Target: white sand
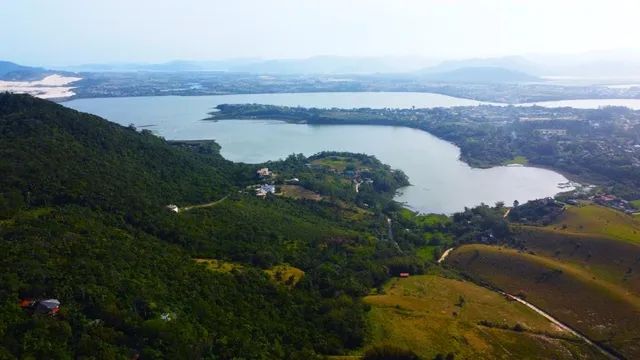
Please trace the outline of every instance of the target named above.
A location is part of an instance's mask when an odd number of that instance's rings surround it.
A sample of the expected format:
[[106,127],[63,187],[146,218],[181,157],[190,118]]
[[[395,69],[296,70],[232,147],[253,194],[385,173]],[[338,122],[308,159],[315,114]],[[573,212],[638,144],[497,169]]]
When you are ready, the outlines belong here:
[[78,77],[67,77],[55,74],[36,81],[4,81],[0,80],[0,92],[25,93],[38,97],[47,99],[54,98],[63,98],[72,96],[76,94],[72,90],[74,87],[68,85],[82,79]]

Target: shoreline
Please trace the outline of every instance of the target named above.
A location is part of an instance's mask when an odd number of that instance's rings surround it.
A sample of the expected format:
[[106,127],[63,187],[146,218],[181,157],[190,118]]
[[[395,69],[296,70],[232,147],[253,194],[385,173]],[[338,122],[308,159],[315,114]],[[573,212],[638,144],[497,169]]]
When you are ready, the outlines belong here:
[[[587,185],[592,182],[587,179],[560,169],[554,168],[549,166],[529,163],[525,164],[514,163],[510,164],[501,163],[480,165],[463,156],[461,146],[456,143],[438,136],[426,130],[416,127],[388,124],[362,124],[342,123],[320,124],[310,123],[306,120],[297,121],[292,119],[273,118],[265,117],[221,117],[215,118],[211,116],[217,112],[209,112],[207,117],[200,120],[213,122],[224,121],[253,121],[257,120],[274,121],[297,125],[332,126],[343,126],[347,125],[356,126],[371,126],[394,127],[413,129],[424,132],[439,139],[457,147],[460,151],[458,159],[472,169],[488,169],[502,167],[518,167],[542,169],[552,171],[561,175],[569,182],[578,183],[582,185]],[[575,190],[575,188],[571,190],[565,190],[558,187],[559,192],[555,195]]]

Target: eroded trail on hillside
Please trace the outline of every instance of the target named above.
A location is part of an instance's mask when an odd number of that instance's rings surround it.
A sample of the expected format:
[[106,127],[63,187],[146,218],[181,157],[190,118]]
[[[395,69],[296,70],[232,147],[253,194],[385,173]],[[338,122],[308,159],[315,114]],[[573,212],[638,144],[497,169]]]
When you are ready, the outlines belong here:
[[447,257],[450,253],[450,252],[454,250],[454,248],[453,247],[446,250],[445,251],[438,260],[437,263],[441,263],[445,261]]
[[541,309],[530,303],[516,296],[498,290],[499,293],[526,306],[547,319],[555,325],[559,327],[584,341],[585,342],[595,348],[600,352],[607,357],[611,359],[619,359],[621,358],[612,353],[607,350],[572,328],[564,323],[563,323]]
[[[555,325],[577,337],[596,349],[608,358],[613,359],[620,360],[621,358],[588,338],[584,335],[566,324],[562,322],[543,310],[521,298],[503,291],[489,288],[505,296],[526,306],[535,312],[544,317]],[[438,260],[439,264],[444,262],[449,254],[456,248],[453,247],[446,250]]]

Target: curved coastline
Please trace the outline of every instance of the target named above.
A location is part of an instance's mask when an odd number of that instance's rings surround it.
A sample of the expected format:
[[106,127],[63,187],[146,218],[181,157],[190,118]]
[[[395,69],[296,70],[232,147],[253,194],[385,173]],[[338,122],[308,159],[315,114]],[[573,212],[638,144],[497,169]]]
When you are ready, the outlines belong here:
[[[346,125],[336,126],[303,124],[261,119],[214,121],[200,121],[218,104],[230,102],[228,96],[180,97],[179,96],[88,99],[70,101],[63,104],[81,111],[93,113],[126,126],[132,124],[137,126],[153,124],[156,133],[170,140],[192,140],[215,139],[222,147],[222,155],[230,160],[251,163],[258,163],[285,157],[292,153],[302,153],[308,155],[325,150],[335,150],[366,153],[377,156],[381,161],[406,172],[413,186],[403,188],[397,200],[401,202],[406,201],[413,209],[423,212],[451,213],[482,203],[492,204],[497,201],[511,202],[516,199],[520,202],[559,193],[558,183],[568,181],[560,173],[536,167],[511,167],[501,166],[486,168],[475,167],[462,159],[459,147],[424,130],[409,127],[365,125]],[[313,106],[317,104],[302,101],[311,101],[312,97],[301,99],[289,94],[284,105],[295,105]],[[258,103],[265,100],[262,96],[242,96],[237,100],[242,103]],[[374,93],[373,99],[384,98],[384,94]],[[380,103],[379,108],[389,107],[390,103]]]

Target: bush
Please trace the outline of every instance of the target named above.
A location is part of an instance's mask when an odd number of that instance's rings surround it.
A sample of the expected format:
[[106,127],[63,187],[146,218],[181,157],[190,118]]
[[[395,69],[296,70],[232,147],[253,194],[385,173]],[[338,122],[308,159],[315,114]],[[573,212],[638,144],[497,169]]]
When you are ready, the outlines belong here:
[[364,354],[363,360],[420,360],[420,357],[411,350],[401,348],[389,345],[385,345],[381,346],[377,346],[370,349]]

